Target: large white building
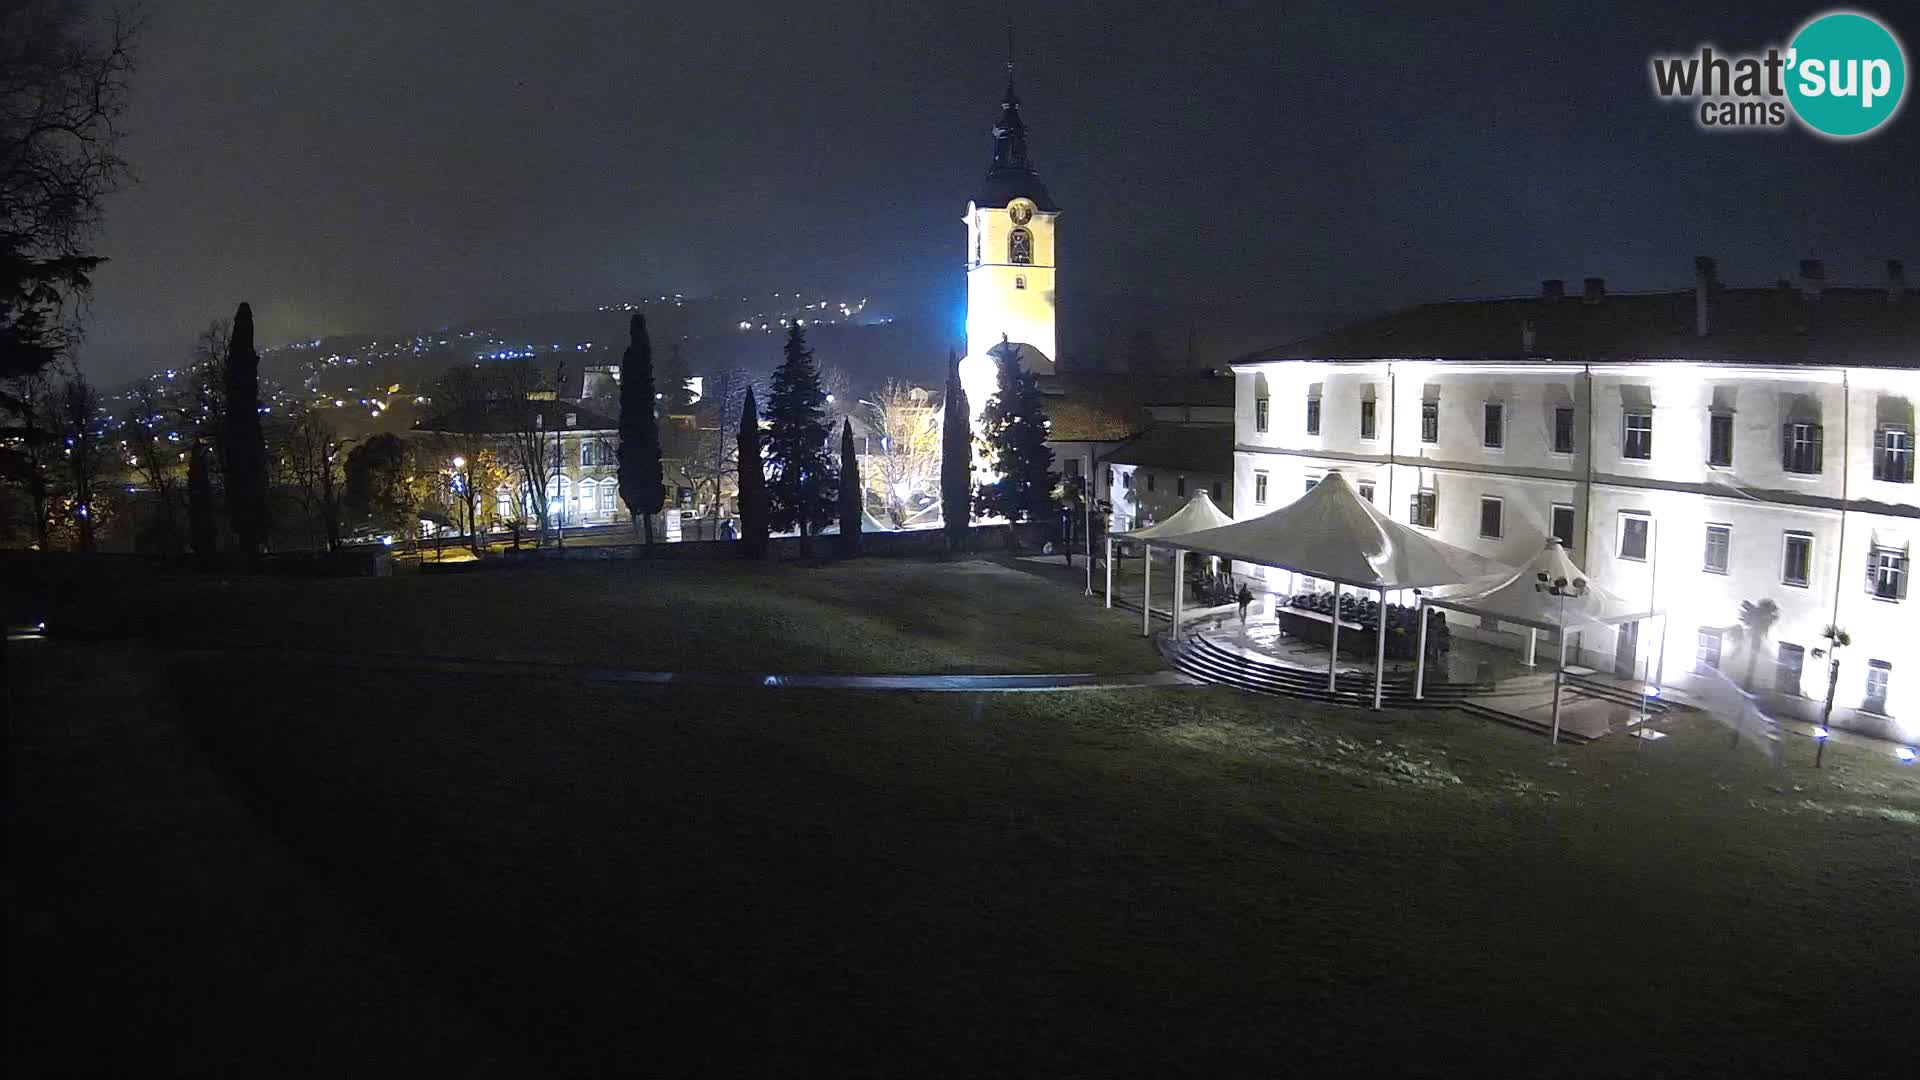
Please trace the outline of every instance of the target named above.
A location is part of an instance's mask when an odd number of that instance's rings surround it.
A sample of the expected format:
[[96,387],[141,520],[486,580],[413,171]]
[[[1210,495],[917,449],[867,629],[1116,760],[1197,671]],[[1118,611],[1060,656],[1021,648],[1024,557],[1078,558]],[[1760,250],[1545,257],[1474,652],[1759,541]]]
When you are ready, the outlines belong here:
[[[1710,260],[1702,258],[1695,290],[1610,296],[1597,278],[1577,297],[1550,280],[1540,296],[1425,305],[1359,324],[1236,365],[1234,516],[1248,519],[1289,503],[1330,470],[1339,469],[1378,507],[1447,541],[1517,566],[1555,535],[1597,584],[1670,613],[1663,650],[1657,624],[1585,632],[1575,644],[1586,664],[1654,675],[1683,687],[1695,670],[1712,667],[1746,683],[1777,712],[1817,718],[1827,690],[1826,628],[1837,624],[1853,638],[1840,655],[1834,722],[1908,741],[1920,736],[1920,661],[1904,647],[1920,632],[1920,597],[1909,599],[1911,543],[1920,532],[1920,494],[1914,482],[1915,405],[1920,393],[1920,299],[1893,262],[1884,287],[1827,289],[1819,262],[1803,263],[1801,284],[1758,289],[1723,289]],[[1759,639],[1741,623],[1742,604],[1771,601],[1779,616]]]

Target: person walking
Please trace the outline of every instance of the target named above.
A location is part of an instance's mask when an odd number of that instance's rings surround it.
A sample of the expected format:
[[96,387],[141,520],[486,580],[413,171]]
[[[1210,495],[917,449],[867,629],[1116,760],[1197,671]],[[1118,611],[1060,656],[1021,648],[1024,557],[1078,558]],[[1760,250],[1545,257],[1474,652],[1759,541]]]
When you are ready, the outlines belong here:
[[1245,582],[1241,582],[1236,598],[1239,609],[1239,616],[1241,623],[1245,624],[1249,608],[1253,600],[1253,595]]

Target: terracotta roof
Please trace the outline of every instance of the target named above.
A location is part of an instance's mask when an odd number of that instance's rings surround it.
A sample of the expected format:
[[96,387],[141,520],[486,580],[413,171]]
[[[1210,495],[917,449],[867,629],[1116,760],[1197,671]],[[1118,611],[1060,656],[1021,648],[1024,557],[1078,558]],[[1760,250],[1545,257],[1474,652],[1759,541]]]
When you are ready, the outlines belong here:
[[1106,462],[1224,474],[1231,472],[1234,439],[1233,426],[1228,424],[1161,423],[1104,456]]
[[[521,430],[526,415],[540,415],[547,430],[576,431],[612,431],[618,429],[618,421],[598,411],[566,399],[549,399],[517,401],[502,398],[431,416],[412,425],[414,431],[507,434]],[[574,415],[574,424],[566,424],[567,414]]]
[[1709,335],[1697,335],[1695,289],[1644,293],[1609,293],[1590,302],[1580,295],[1524,297],[1428,303],[1353,323],[1288,345],[1243,357],[1241,362],[1286,359],[1550,358],[1588,360],[1637,359],[1874,366],[1920,366],[1920,291],[1830,286],[1813,297],[1786,283],[1774,288],[1715,288],[1710,292]]
[[1053,441],[1120,441],[1134,437],[1155,425],[1147,406],[1166,405],[1232,406],[1234,389],[1232,378],[1221,376],[1139,376],[1128,374],[1077,373],[1042,376],[1040,384],[1053,425],[1049,433]]

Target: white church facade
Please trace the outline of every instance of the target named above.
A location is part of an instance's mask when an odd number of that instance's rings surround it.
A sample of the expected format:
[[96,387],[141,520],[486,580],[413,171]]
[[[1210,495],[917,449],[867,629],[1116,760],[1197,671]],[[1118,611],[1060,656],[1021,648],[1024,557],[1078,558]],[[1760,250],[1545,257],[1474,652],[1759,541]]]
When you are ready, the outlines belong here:
[[[1799,287],[1724,290],[1710,260],[1701,259],[1696,290],[1610,297],[1598,278],[1577,298],[1548,281],[1539,297],[1428,305],[1338,330],[1277,354],[1235,364],[1235,517],[1254,518],[1294,500],[1330,470],[1339,470],[1381,510],[1463,548],[1518,566],[1556,536],[1597,585],[1667,612],[1667,623],[1584,632],[1576,641],[1582,663],[1685,686],[1693,672],[1715,667],[1752,690],[1777,713],[1817,719],[1827,691],[1827,627],[1847,630],[1853,644],[1839,651],[1835,723],[1909,742],[1920,737],[1920,662],[1904,647],[1920,630],[1920,593],[1909,598],[1912,544],[1920,535],[1920,492],[1915,485],[1915,406],[1920,396],[1920,300],[1895,262],[1884,287],[1827,290],[1819,263],[1808,263]],[[1758,636],[1741,621],[1742,604],[1775,604],[1779,617]]]

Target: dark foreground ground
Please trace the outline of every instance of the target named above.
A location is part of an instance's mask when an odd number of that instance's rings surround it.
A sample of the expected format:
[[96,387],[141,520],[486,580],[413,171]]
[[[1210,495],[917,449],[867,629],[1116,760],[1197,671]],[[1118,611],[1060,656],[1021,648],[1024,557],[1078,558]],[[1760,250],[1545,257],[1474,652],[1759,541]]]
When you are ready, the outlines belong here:
[[1666,741],[1638,749],[1621,738],[1556,752],[1530,736],[1447,714],[1364,716],[1199,689],[986,695],[658,689],[585,683],[564,670],[497,676],[368,671],[345,659],[158,650],[146,644],[39,642],[13,652],[24,711],[10,746],[9,1075],[1228,1075],[1843,1075],[1910,1067],[1920,963],[1920,781],[1883,757],[1840,746],[1815,773],[1803,745],[1777,770],[1706,720],[1678,721]]

